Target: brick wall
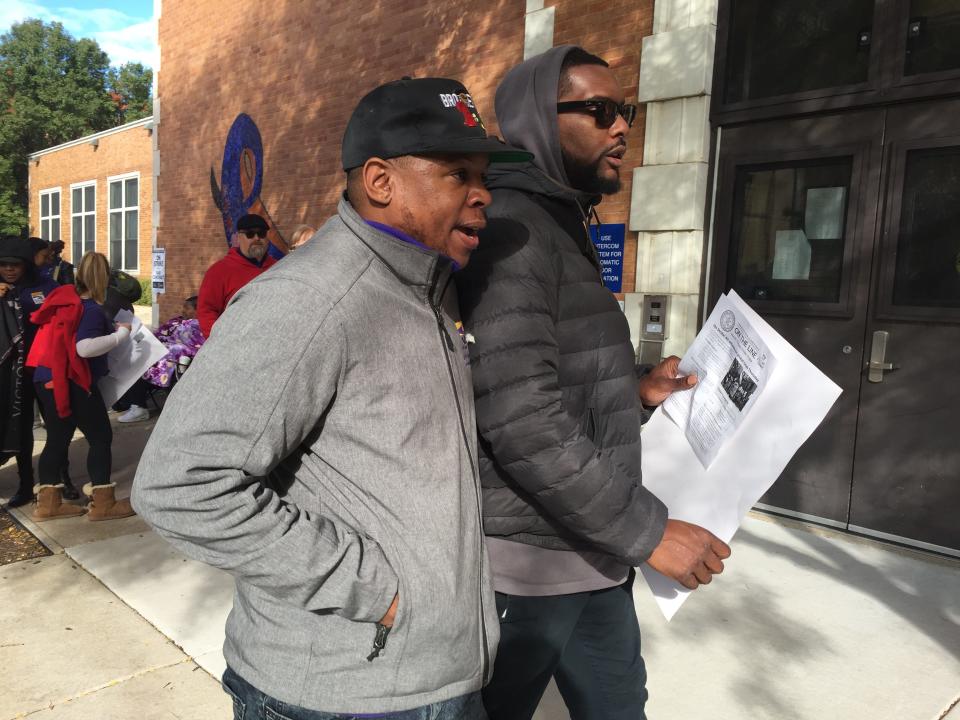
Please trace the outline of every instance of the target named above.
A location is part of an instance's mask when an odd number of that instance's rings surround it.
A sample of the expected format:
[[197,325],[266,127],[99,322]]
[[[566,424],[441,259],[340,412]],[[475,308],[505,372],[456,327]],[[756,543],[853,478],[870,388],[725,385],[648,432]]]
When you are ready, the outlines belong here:
[[[605,59],[610,65],[624,90],[627,102],[636,103],[642,38],[652,33],[654,0],[557,0],[553,2],[547,0],[545,7],[555,6],[555,45],[576,44]],[[628,224],[633,168],[642,165],[645,123],[645,111],[642,105],[635,121],[627,137],[628,151],[621,169],[622,189],[617,195],[605,198],[598,208],[598,214],[602,222]],[[623,271],[623,292],[632,292],[635,287],[637,243],[637,233],[627,230]]]
[[[205,269],[226,251],[222,219],[211,198],[210,171],[219,180],[224,141],[236,114],[246,112],[256,122],[264,143],[264,176],[261,198],[282,233],[287,237],[300,222],[318,226],[333,213],[344,182],[339,163],[340,142],[347,117],[361,96],[380,83],[406,74],[456,76],[472,91],[490,132],[496,132],[492,102],[496,86],[506,71],[523,58],[525,0],[458,0],[328,3],[320,13],[311,5],[290,0],[246,2],[243,14],[225,0],[200,0],[190,3],[164,3],[159,26],[162,63],[157,82],[161,108],[158,140],[160,155],[158,243],[167,250],[167,292],[160,302],[162,318],[177,310],[182,298],[196,292]],[[557,42],[578,42],[609,57],[628,94],[635,97],[642,35],[651,32],[652,0],[611,1],[560,0],[557,4]],[[631,165],[624,169],[627,186],[616,202],[603,205],[604,222],[627,222]],[[639,164],[643,125],[642,116],[632,131],[630,162]],[[632,289],[633,261],[628,258],[624,266]]]
[[29,224],[31,236],[41,236],[39,192],[53,188],[60,188],[61,240],[65,243],[64,258],[76,264],[80,258],[73,258],[71,213],[72,207],[71,184],[95,181],[95,249],[109,257],[108,177],[139,172],[138,270],[135,274],[148,278],[151,270],[152,180],[152,154],[150,133],[144,126],[136,126],[97,138],[97,148],[85,142],[41,155],[29,163]]

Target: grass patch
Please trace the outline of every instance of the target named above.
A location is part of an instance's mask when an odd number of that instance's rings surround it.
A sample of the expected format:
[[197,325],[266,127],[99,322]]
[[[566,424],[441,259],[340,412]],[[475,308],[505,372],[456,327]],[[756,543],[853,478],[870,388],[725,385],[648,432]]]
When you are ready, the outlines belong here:
[[135,305],[146,306],[152,306],[152,278],[138,278],[141,288],[141,296],[139,300],[134,303]]

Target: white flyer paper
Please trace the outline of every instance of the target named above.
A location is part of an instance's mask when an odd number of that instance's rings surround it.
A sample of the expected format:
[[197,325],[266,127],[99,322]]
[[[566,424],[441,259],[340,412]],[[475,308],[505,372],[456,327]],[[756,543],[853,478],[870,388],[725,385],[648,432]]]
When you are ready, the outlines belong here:
[[[841,389],[796,350],[732,291],[726,298],[746,319],[777,360],[776,368],[768,375],[766,386],[748,415],[709,468],[704,467],[681,429],[659,408],[644,428],[642,463],[644,485],[667,505],[670,518],[687,521],[704,527],[726,542],[731,540],[745,515],[780,475],[794,454],[819,425],[841,393]],[[691,592],[645,565],[641,571],[666,619],[670,620]],[[721,575],[715,582],[721,586],[727,577]]]
[[684,433],[704,468],[708,468],[756,404],[776,366],[776,357],[753,326],[748,316],[727,296],[723,295],[680,363],[679,370],[682,375],[696,374],[699,382],[692,390],[673,394],[662,405],[663,410]]
[[120,310],[115,317],[115,322],[131,323],[131,332],[127,339],[108,353],[107,357],[109,370],[108,374],[99,381],[98,385],[105,403],[108,408],[114,404],[134,383],[150,367],[168,354],[166,347],[129,311]]
[[812,254],[812,248],[803,230],[776,231],[775,240],[775,250],[771,278],[777,280],[809,280]]
[[806,202],[804,226],[806,237],[813,239],[840,239],[843,235],[843,228],[846,187],[834,187],[809,188],[806,193]]

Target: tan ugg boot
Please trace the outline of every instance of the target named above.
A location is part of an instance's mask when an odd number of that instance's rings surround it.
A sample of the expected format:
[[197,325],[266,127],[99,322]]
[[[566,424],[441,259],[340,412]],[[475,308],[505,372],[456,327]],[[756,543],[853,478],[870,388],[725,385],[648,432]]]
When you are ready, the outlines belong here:
[[86,512],[85,508],[62,502],[61,491],[63,484],[36,486],[37,504],[32,515],[33,520],[39,522],[68,517],[76,517],[82,515]]
[[87,482],[83,487],[84,494],[91,498],[88,508],[87,518],[91,521],[109,520],[129,517],[136,514],[132,508],[129,499],[116,500],[115,495],[115,483],[95,486]]

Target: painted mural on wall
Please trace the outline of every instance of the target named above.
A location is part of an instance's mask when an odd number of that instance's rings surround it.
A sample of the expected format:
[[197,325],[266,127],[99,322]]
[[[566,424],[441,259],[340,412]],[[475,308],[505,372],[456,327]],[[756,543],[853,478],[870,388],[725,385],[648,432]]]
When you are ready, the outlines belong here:
[[242,113],[236,117],[229,130],[225,144],[219,186],[212,166],[210,174],[211,190],[214,202],[222,216],[226,240],[228,245],[236,230],[236,223],[244,214],[257,214],[264,218],[269,226],[270,253],[275,257],[282,257],[288,250],[288,246],[261,199],[264,166],[263,161],[263,144],[258,127],[249,115]]

